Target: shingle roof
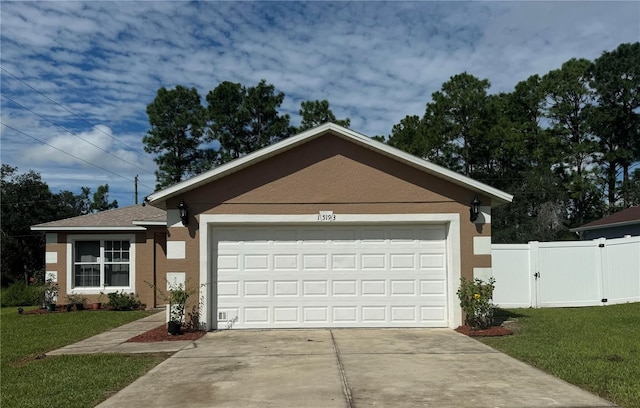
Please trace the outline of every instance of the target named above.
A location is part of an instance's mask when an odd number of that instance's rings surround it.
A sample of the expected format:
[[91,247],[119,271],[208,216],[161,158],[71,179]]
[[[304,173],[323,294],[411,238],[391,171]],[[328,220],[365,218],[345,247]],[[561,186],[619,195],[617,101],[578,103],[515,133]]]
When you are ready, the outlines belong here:
[[570,230],[573,231],[582,231],[605,228],[613,226],[626,225],[640,223],[640,206],[634,206],[594,221]]
[[166,211],[149,205],[135,205],[74,217],[35,225],[30,228],[34,230],[76,229],[136,229],[136,225],[140,225],[160,223],[166,223]]

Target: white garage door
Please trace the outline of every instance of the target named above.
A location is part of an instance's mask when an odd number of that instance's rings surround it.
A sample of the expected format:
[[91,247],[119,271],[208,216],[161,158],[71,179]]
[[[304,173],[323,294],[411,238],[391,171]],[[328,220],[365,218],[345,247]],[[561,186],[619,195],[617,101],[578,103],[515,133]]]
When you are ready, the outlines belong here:
[[222,228],[214,231],[214,254],[217,258],[217,305],[213,305],[220,328],[388,327],[447,327],[445,229],[442,225],[404,226],[333,226],[301,227]]

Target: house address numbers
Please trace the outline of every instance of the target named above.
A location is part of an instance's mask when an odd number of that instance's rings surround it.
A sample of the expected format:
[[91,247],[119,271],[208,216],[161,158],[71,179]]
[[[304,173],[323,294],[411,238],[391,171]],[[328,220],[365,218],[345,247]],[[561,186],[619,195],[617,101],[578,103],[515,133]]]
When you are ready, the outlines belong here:
[[334,211],[319,211],[317,220],[321,222],[331,222],[336,220],[336,215],[332,212]]

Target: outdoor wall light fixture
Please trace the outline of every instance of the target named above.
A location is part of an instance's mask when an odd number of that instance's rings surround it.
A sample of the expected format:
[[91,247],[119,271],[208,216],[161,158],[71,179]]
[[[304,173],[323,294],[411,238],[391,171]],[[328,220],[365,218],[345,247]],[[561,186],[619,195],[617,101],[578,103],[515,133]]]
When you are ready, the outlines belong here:
[[182,223],[184,226],[188,225],[188,209],[184,201],[181,201],[179,205],[178,206],[179,213]]
[[470,204],[470,221],[472,222],[476,221],[479,215],[479,208],[480,202],[478,198],[476,197],[475,196]]

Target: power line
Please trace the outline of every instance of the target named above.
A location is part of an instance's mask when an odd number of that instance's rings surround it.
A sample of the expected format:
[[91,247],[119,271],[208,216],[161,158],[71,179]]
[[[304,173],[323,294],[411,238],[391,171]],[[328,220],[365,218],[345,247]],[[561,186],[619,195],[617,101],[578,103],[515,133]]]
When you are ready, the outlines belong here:
[[102,151],[142,171],[148,174],[154,174],[125,159],[121,157],[117,156],[110,152],[104,149],[90,141],[76,134],[70,130],[64,127],[57,124],[45,117],[37,113],[25,106],[17,102],[13,99],[9,97],[4,94],[0,95],[2,96],[10,101],[16,105],[28,111],[42,119],[50,123],[60,129],[80,139]]
[[[130,179],[105,168],[102,167],[83,159],[56,147],[46,142],[28,134],[17,129],[7,124],[0,121],[0,124],[24,136],[26,136],[63,153],[91,166],[92,166],[116,176],[124,179],[130,182]],[[155,190],[151,187],[140,182],[140,184],[148,188],[153,191]]]
[[[76,117],[77,118],[95,128],[106,136],[111,138],[124,146],[128,148],[126,144],[117,138],[103,131],[94,124],[90,122],[60,103],[54,100],[42,92],[38,90],[23,80],[19,78],[4,68],[5,67],[0,66],[0,70],[1,70],[10,76],[45,98]],[[155,164],[152,159],[144,156],[140,156],[143,158]]]

